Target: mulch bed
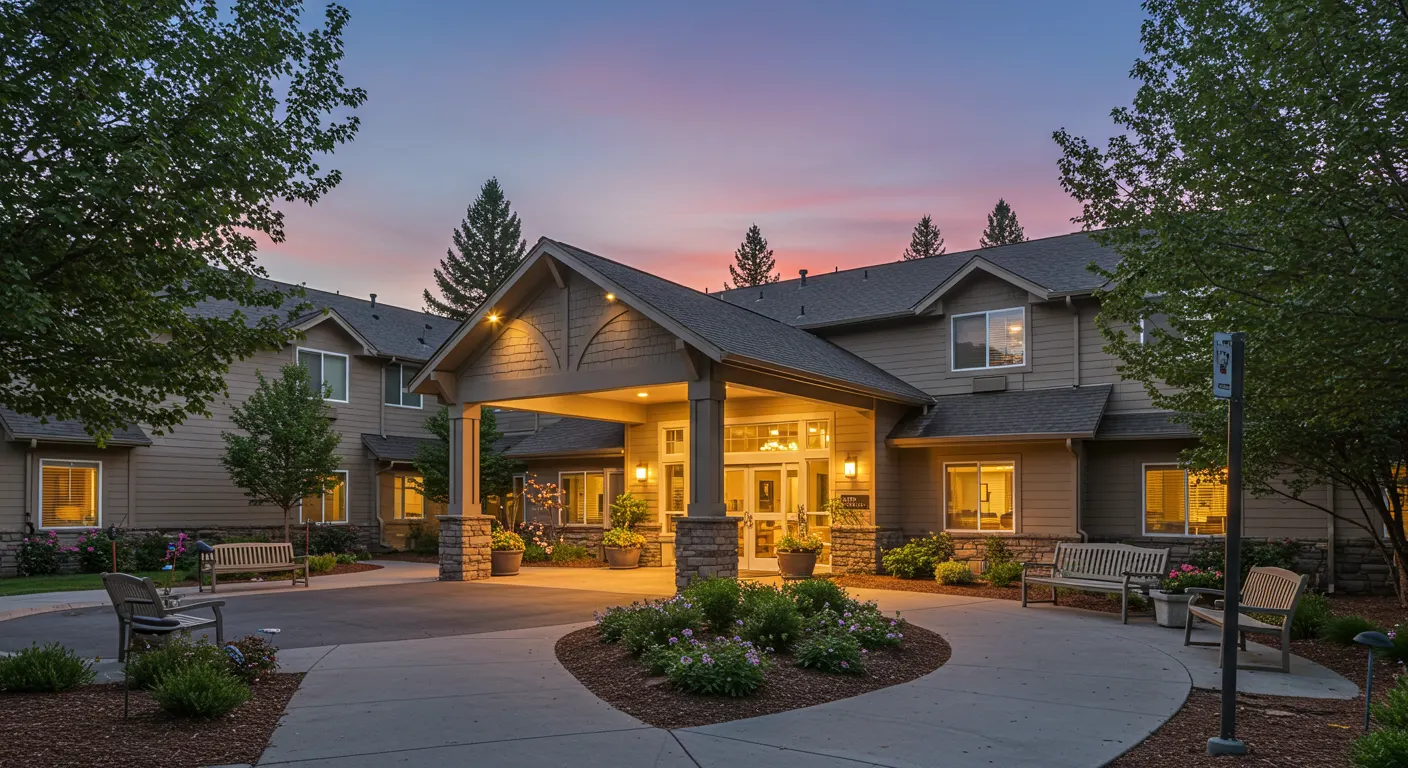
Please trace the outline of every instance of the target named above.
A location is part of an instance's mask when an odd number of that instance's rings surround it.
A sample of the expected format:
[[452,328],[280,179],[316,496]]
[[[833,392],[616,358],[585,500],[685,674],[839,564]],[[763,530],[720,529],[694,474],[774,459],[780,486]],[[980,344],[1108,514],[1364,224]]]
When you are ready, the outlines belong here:
[[252,686],[253,698],[225,717],[207,721],[174,718],[161,711],[145,691],[131,691],[131,719],[123,719],[123,692],[121,684],[94,685],[63,693],[5,694],[0,703],[0,765],[30,768],[120,768],[139,765],[149,768],[181,768],[255,762],[265,748],[287,704],[302,680],[303,674],[276,674]]
[[603,644],[595,626],[576,631],[562,637],[556,645],[557,658],[585,687],[615,708],[658,728],[693,727],[776,713],[842,699],[916,679],[944,665],[952,653],[949,645],[941,636],[910,624],[905,630],[904,644],[900,648],[872,650],[866,660],[868,671],[866,675],[837,675],[794,667],[791,656],[778,654],[763,686],[752,696],[737,698],[707,696],[676,691],[663,676],[651,676],[645,666],[619,644]]
[[[931,578],[904,579],[893,576],[862,574],[842,574],[830,578],[843,588],[877,589],[953,595],[988,599],[1021,600],[1020,586],[998,587],[979,582],[971,585],[943,585]],[[1062,590],[1059,605],[1111,613],[1120,613],[1120,603],[1105,595]],[[1049,600],[1052,594],[1049,587],[1033,586],[1029,591],[1029,600]],[[1137,612],[1131,605],[1131,615]]]
[[546,567],[569,568],[603,568],[607,567],[607,563],[591,558],[581,558],[568,561],[540,561],[530,562],[526,561],[522,562],[522,566],[527,567]]
[[438,554],[423,554],[411,552],[388,552],[374,555],[375,559],[382,560],[424,563],[438,563],[439,559]]

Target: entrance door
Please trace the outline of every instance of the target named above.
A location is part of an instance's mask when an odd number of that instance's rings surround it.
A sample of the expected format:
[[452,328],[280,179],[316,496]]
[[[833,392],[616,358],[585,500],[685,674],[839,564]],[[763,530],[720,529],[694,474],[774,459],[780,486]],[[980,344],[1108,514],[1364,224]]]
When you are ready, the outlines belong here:
[[788,476],[780,464],[744,467],[730,467],[725,469],[725,496],[727,515],[740,519],[738,540],[739,570],[777,570],[776,547],[785,531],[787,511],[797,490],[789,486]]

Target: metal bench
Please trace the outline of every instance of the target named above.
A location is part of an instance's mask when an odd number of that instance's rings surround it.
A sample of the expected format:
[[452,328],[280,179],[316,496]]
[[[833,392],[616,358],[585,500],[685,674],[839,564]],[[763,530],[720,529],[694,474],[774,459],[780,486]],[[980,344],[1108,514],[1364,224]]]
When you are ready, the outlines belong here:
[[[1255,567],[1250,569],[1241,591],[1237,629],[1239,650],[1246,650],[1245,634],[1279,634],[1282,659],[1281,668],[1258,665],[1238,665],[1238,669],[1290,672],[1290,649],[1292,620],[1299,601],[1306,590],[1309,577],[1280,568],[1268,567]],[[1189,607],[1189,612],[1185,630],[1185,645],[1221,647],[1221,639],[1217,642],[1191,641],[1191,635],[1195,618],[1222,627],[1224,623],[1224,601],[1215,599],[1209,607],[1197,604],[1204,597],[1224,597],[1225,591],[1203,588],[1191,588],[1186,591],[1195,596]],[[1266,614],[1283,617],[1280,626],[1259,620],[1247,613]]]
[[209,546],[209,552],[200,552],[198,574],[198,590],[203,592],[205,587],[204,577],[207,573],[210,578],[210,592],[215,593],[219,574],[292,571],[292,586],[299,584],[299,571],[302,570],[302,580],[305,587],[309,586],[310,571],[306,556],[295,556],[292,543],[233,543]]
[[[122,573],[105,573],[100,576],[119,619],[119,642],[118,661],[125,662],[130,645],[134,617],[148,617],[158,619],[170,619],[179,622],[178,631],[188,632],[194,629],[210,626],[215,626],[217,645],[223,645],[223,622],[221,611],[224,601],[208,601],[184,604],[175,609],[167,609],[153,581],[149,578],[142,578]],[[213,609],[213,618],[195,616],[174,611],[189,611],[206,608]]]
[[[1022,604],[1024,608],[1030,603],[1057,603],[1057,587],[1086,591],[1121,594],[1121,621],[1127,624],[1129,593],[1134,591],[1147,596],[1149,589],[1156,586],[1165,573],[1169,550],[1138,547],[1121,544],[1058,543],[1053,563],[1022,563]],[[1051,600],[1029,600],[1027,591],[1030,585],[1051,586],[1052,592]],[[1047,569],[1049,575],[1037,575],[1029,572],[1036,569]]]

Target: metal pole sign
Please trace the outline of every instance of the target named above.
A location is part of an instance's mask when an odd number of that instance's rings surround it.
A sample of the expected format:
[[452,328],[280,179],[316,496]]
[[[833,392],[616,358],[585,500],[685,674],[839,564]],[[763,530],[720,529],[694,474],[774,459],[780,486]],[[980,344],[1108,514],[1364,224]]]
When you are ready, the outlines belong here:
[[1221,645],[1221,712],[1219,736],[1208,740],[1207,752],[1211,755],[1245,755],[1245,744],[1236,738],[1236,712],[1237,666],[1240,584],[1240,544],[1242,524],[1242,493],[1243,413],[1245,333],[1237,332],[1214,334],[1214,396],[1228,400],[1227,508],[1225,538],[1224,606]]

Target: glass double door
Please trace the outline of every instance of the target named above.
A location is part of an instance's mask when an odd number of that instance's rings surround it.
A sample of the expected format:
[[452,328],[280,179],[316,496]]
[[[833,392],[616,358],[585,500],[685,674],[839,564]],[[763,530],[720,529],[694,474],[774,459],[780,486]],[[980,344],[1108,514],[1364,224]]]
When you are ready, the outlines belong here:
[[738,536],[739,570],[776,571],[777,567],[776,547],[787,528],[787,515],[800,501],[798,485],[798,469],[796,464],[777,465],[731,466],[725,468],[725,500],[729,517],[741,518]]

